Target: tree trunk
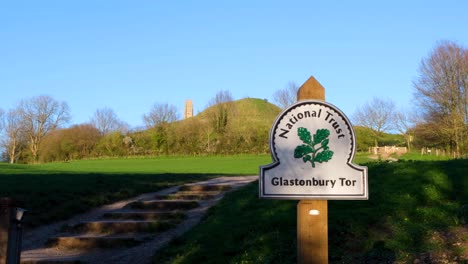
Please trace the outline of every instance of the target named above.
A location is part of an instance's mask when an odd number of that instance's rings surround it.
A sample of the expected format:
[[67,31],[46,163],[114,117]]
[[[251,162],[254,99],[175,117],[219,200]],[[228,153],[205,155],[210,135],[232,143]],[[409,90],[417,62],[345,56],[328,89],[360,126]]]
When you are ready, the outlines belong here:
[[405,136],[407,147],[407,151],[410,152],[411,148],[411,135],[406,134]]
[[9,162],[10,164],[14,164],[14,163],[16,159],[16,150],[17,146],[16,139],[14,139],[12,144],[11,149],[9,152]]

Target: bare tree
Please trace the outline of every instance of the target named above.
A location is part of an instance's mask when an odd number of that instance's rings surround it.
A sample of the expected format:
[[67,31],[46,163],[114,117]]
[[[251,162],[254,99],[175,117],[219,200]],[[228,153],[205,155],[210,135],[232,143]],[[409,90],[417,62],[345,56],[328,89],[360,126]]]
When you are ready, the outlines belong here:
[[161,104],[159,103],[155,103],[151,108],[149,113],[144,115],[143,116],[143,120],[147,128],[152,128],[162,124],[169,123],[173,122],[179,119],[177,108],[176,106],[165,103]]
[[21,118],[19,114],[17,109],[11,110],[4,116],[4,123],[3,121],[4,129],[4,136],[0,143],[5,150],[8,157],[8,161],[11,163],[15,163],[18,159],[20,155],[22,150],[26,144],[27,140],[23,131],[23,125],[21,121]]
[[396,128],[404,138],[406,142],[408,150],[409,152],[411,148],[411,143],[414,139],[414,129],[419,119],[415,111],[405,110],[400,110],[395,112],[394,123],[394,128]]
[[100,131],[101,135],[106,135],[110,133],[118,131],[124,134],[128,131],[129,125],[123,121],[119,119],[113,109],[106,107],[96,110],[91,120],[91,124]]
[[4,125],[4,117],[5,113],[3,109],[0,108],[0,136],[3,129]]
[[67,103],[63,102],[59,102],[48,96],[37,96],[20,102],[16,111],[18,113],[21,120],[21,125],[24,132],[28,137],[29,143],[29,149],[31,153],[33,162],[37,161],[39,145],[45,135],[65,124],[70,120],[70,111]]
[[[0,140],[2,140],[3,132],[2,134],[5,124],[5,113],[3,109],[1,107],[0,110]],[[0,146],[1,147],[1,144]],[[1,148],[0,149],[1,151]]]
[[273,99],[276,104],[281,108],[284,109],[298,101],[297,100],[297,93],[300,87],[295,83],[290,81],[284,89],[277,90],[273,95]]
[[233,101],[233,97],[230,91],[226,90],[221,90],[216,93],[215,97],[213,97],[210,101],[209,100],[208,107],[214,106],[218,106],[221,104],[231,102]]
[[419,69],[419,75],[414,84],[415,91],[414,95],[420,109],[426,122],[434,124],[439,134],[449,140],[448,145],[459,155],[461,151],[466,151],[468,148],[468,97],[467,89],[468,73],[468,49],[453,42],[446,41],[440,43],[432,50],[428,56],[422,60]]
[[394,102],[389,99],[385,100],[375,97],[371,101],[366,103],[360,107],[358,107],[352,118],[354,120],[355,124],[369,128],[373,131],[374,136],[375,140],[375,146],[378,147],[378,137],[382,135],[382,133],[391,129],[393,124],[394,124],[395,106]]
[[215,96],[215,97],[210,100],[208,106],[210,107],[214,107],[214,111],[212,111],[212,118],[213,125],[215,132],[220,133],[224,132],[228,122],[228,117],[232,109],[230,103],[234,100],[232,95],[229,91],[225,90],[223,91],[219,91]]
[[[5,124],[5,114],[4,110],[0,108],[0,151],[4,151],[1,149],[4,148],[2,142],[4,139],[3,128],[4,130]],[[3,152],[4,153],[0,153],[1,154],[5,153]]]

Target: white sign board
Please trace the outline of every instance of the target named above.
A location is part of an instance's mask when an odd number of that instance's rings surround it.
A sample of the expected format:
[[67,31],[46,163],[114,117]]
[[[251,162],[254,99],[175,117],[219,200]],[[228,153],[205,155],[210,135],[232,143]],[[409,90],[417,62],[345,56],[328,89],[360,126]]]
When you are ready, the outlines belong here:
[[306,100],[292,105],[280,114],[273,125],[270,134],[270,148],[273,160],[272,164],[260,167],[260,198],[291,199],[302,200],[306,199],[347,200],[355,200],[368,199],[367,167],[351,164],[355,153],[355,146],[356,142],[353,128],[346,116],[336,107],[326,102],[311,100]]

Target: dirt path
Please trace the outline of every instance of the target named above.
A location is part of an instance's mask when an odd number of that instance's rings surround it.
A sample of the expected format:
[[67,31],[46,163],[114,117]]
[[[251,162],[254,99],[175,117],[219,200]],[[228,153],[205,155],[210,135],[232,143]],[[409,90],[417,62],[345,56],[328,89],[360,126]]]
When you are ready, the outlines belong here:
[[144,194],[134,198],[101,207],[84,214],[76,216],[68,220],[41,227],[24,233],[23,248],[21,259],[21,263],[116,263],[150,263],[151,259],[155,252],[167,244],[174,238],[180,236],[199,223],[205,213],[223,197],[225,193],[245,185],[258,179],[258,175],[245,177],[222,177],[200,182],[169,188],[153,193]]

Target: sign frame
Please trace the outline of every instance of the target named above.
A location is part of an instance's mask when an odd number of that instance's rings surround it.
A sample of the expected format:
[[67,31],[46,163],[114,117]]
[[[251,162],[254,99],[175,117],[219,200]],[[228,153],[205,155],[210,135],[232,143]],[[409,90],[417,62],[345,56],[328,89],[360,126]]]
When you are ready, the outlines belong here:
[[[332,104],[321,100],[312,100],[308,99],[299,101],[293,104],[281,112],[276,119],[270,131],[269,140],[269,144],[273,162],[271,164],[260,166],[259,189],[259,198],[276,199],[305,200],[365,200],[369,199],[368,190],[368,178],[367,167],[357,165],[352,163],[356,150],[356,140],[354,130],[349,120],[341,110]],[[298,107],[306,107],[309,105],[318,105],[321,107],[329,108],[337,114],[338,114],[346,128],[340,128],[349,135],[351,143],[349,149],[349,154],[343,166],[347,166],[354,171],[360,173],[360,191],[358,194],[354,193],[299,193],[272,193],[267,191],[268,186],[266,187],[268,179],[266,174],[271,170],[277,169],[281,164],[281,160],[278,156],[275,139],[281,136],[277,135],[280,122],[285,118],[291,116],[286,116]],[[282,128],[283,134],[291,132],[294,133],[294,131],[285,132],[286,130]],[[320,113],[318,115],[322,114],[321,118],[325,118],[326,113]],[[316,165],[321,167],[321,163]],[[293,114],[294,119],[299,119],[294,116]],[[290,119],[293,123],[295,121]],[[343,179],[341,183],[343,186]]]

